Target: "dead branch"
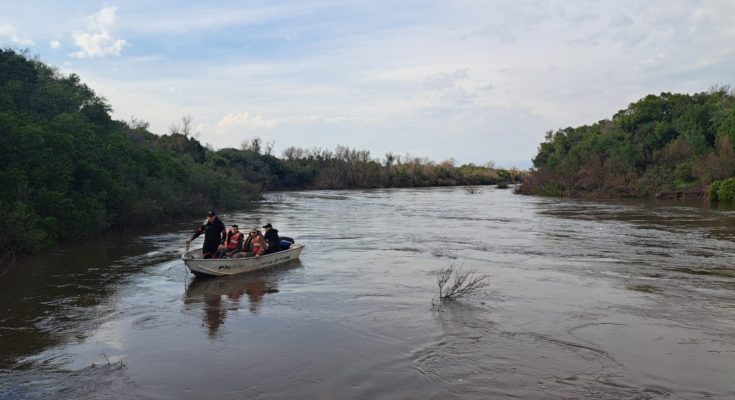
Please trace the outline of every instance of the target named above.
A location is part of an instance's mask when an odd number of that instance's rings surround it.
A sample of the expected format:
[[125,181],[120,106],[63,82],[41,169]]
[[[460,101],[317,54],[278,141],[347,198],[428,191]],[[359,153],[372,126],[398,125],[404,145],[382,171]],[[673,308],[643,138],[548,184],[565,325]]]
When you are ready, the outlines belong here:
[[462,266],[458,266],[451,264],[448,268],[442,269],[437,272],[436,276],[439,293],[438,299],[441,301],[450,301],[460,297],[467,296],[473,294],[489,285],[489,275],[479,273],[475,270],[465,270]]

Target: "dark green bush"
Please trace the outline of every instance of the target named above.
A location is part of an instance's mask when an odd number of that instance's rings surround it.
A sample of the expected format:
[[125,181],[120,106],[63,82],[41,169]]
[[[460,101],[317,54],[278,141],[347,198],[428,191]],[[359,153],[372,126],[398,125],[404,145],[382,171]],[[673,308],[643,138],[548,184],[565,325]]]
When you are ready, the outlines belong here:
[[722,181],[717,181],[711,185],[715,187],[715,188],[710,187],[710,193],[714,191],[716,195],[714,199],[710,196],[710,199],[724,203],[735,203],[735,178],[729,178]]

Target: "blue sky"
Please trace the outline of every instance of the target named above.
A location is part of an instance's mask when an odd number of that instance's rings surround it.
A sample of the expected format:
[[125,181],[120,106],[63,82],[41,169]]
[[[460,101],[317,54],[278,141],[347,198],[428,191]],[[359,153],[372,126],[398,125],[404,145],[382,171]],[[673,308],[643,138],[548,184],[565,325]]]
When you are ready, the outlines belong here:
[[133,116],[150,122],[153,132],[164,133],[184,115],[191,115],[201,140],[215,147],[238,147],[242,141],[256,136],[275,144],[276,153],[289,146],[334,148],[337,144],[367,149],[378,159],[388,151],[439,160],[450,159],[481,164],[491,160],[502,166],[527,167],[545,131],[604,119],[648,93],[705,91],[714,84],[735,84],[735,1],[523,1],[426,1],[354,1],[148,2],[138,1],[0,2],[0,44],[27,49],[67,73],[75,73],[111,103],[116,118],[128,120]]

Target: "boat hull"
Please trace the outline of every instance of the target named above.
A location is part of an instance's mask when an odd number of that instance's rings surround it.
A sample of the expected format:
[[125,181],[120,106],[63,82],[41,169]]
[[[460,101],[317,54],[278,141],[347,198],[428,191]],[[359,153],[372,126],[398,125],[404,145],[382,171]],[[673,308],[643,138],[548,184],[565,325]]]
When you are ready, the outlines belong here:
[[304,247],[303,245],[297,244],[293,244],[289,249],[257,257],[232,258],[218,259],[203,259],[201,249],[193,250],[182,254],[182,259],[189,270],[194,274],[198,276],[223,276],[240,274],[264,269],[283,264],[298,259]]

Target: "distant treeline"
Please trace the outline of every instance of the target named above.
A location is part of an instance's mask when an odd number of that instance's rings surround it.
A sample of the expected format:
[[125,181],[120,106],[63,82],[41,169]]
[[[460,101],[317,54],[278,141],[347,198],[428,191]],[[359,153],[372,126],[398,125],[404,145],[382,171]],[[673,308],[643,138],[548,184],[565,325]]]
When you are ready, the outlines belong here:
[[200,215],[209,209],[234,209],[261,197],[263,190],[326,189],[490,184],[519,181],[521,172],[471,165],[456,166],[452,160],[436,163],[424,159],[387,154],[383,160],[372,159],[369,152],[338,146],[335,150],[287,148],[282,157],[271,155],[272,145],[264,145],[260,139],[249,140],[239,149],[212,150],[192,137],[190,117],[186,117],[166,135],[158,136],[149,132],[147,123],[138,120],[120,121],[111,119],[111,106],[73,74],[65,75],[24,53],[9,49],[0,49],[0,211],[0,261],[9,254],[36,252],[59,241],[87,237],[107,228],[148,224],[181,216]]
[[278,184],[270,187],[336,189],[349,188],[406,187],[472,185],[484,185],[500,183],[511,183],[521,181],[522,172],[515,169],[497,169],[490,163],[484,166],[469,164],[457,166],[452,159],[437,163],[424,158],[412,157],[408,155],[402,156],[389,153],[381,160],[371,158],[369,151],[352,149],[338,145],[334,151],[323,149],[305,149],[290,147],[283,151],[283,157],[277,160],[278,167],[283,169],[279,175]]
[[533,161],[534,168],[520,189],[520,193],[558,196],[637,197],[676,198],[687,197],[706,197],[710,187],[711,200],[732,201],[735,197],[735,183],[719,182],[735,176],[735,97],[729,87],[716,87],[707,92],[694,94],[679,94],[665,93],[647,96],[615,114],[612,119],[574,128],[567,128],[548,133]]

